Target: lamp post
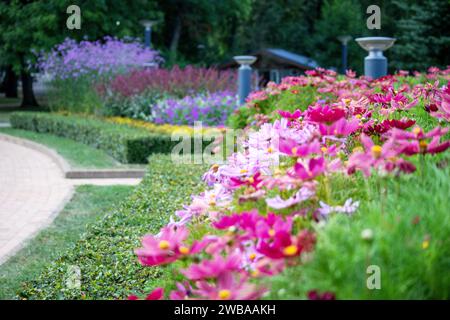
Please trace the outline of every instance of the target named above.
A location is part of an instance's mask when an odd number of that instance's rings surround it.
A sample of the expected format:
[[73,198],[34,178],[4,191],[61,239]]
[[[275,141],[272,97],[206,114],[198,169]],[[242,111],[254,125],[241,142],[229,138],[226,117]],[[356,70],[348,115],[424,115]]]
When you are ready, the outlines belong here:
[[388,64],[387,59],[383,54],[383,50],[384,51],[391,47],[394,43],[396,39],[388,37],[366,37],[355,39],[362,48],[369,52],[369,55],[365,57],[364,62],[364,70],[365,76],[374,79],[388,75],[387,74],[387,68]]
[[240,66],[238,70],[238,88],[239,104],[241,105],[245,104],[245,100],[251,91],[251,82],[252,68],[249,66],[256,61],[257,57],[253,56],[234,56],[234,59]]
[[156,21],[150,20],[142,20],[141,23],[145,28],[145,45],[147,48],[151,48],[151,30],[152,26],[156,23]]
[[339,36],[338,39],[341,43],[342,47],[342,57],[341,55],[342,62],[341,73],[344,74],[345,74],[348,67],[347,65],[348,49],[348,43],[352,38],[352,37],[348,35],[343,35],[345,36]]

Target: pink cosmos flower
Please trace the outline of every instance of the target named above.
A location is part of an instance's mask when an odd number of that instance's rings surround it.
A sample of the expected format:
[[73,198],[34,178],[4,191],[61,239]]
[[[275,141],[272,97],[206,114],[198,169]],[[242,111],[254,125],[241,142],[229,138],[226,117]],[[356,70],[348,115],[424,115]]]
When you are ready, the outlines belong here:
[[346,112],[343,108],[337,107],[332,108],[328,105],[319,105],[315,107],[310,107],[306,112],[306,119],[313,122],[330,124],[336,121],[345,117]]
[[262,254],[272,259],[281,259],[294,257],[300,255],[304,251],[310,251],[315,243],[315,236],[305,229],[296,236],[293,236],[289,233],[283,230],[279,230],[271,239],[262,239],[258,245],[257,250]]
[[358,130],[361,122],[357,119],[346,120],[345,118],[342,118],[330,125],[327,125],[322,123],[319,125],[319,129],[320,133],[324,136],[328,136],[345,137],[350,135]]
[[288,173],[290,176],[304,180],[311,180],[322,174],[326,168],[325,160],[322,156],[321,158],[315,158],[309,159],[308,164],[304,166],[302,163],[298,162],[295,164],[293,170],[295,172],[289,171]]
[[193,290],[193,293],[201,299],[220,300],[254,300],[260,298],[267,290],[263,288],[259,288],[255,285],[247,282],[247,279],[240,274],[229,272],[227,272],[220,275],[217,279],[215,283],[204,281],[198,281],[197,284],[198,289]]
[[[164,295],[164,289],[162,288],[156,288],[156,289],[146,296],[145,300],[159,300],[163,299]],[[140,300],[138,299],[140,298],[135,295],[131,295],[126,299],[131,300]]]
[[145,266],[152,266],[166,264],[170,263],[185,255],[198,252],[202,248],[195,242],[190,248],[182,243],[187,237],[189,233],[186,227],[163,227],[159,237],[148,235],[143,238],[142,243],[143,247],[135,250],[135,251],[141,264]]
[[231,271],[239,271],[242,261],[242,256],[238,253],[232,253],[225,257],[219,254],[214,255],[211,260],[203,260],[197,264],[193,264],[187,269],[181,271],[188,279],[193,280],[216,278],[223,273],[227,273]]
[[305,157],[311,154],[315,153],[319,153],[321,149],[320,143],[316,140],[309,143],[299,145],[297,142],[291,139],[280,139],[279,148],[280,152],[289,156],[298,157]]
[[[440,138],[446,134],[449,130],[449,128],[445,128],[437,127],[426,133],[420,127],[416,127],[410,132],[397,129],[393,129],[390,133],[390,138],[394,140],[398,143],[400,149],[400,153],[410,156],[416,154],[434,154],[442,152],[446,150],[450,147],[450,140],[440,143]],[[431,139],[431,141],[427,140]]]
[[267,205],[272,208],[277,209],[282,209],[290,207],[301,202],[305,201],[309,199],[313,196],[315,195],[315,190],[311,190],[311,188],[307,187],[302,187],[291,197],[285,200],[280,197],[279,195],[274,198],[267,198],[266,201]]
[[254,188],[256,190],[258,190],[260,185],[262,181],[260,172],[257,172],[252,176],[244,178],[238,178],[232,177],[230,178],[230,182],[227,186],[231,188],[237,188],[243,186],[250,186]]
[[[375,145],[371,138],[362,133],[360,139],[364,148],[364,151],[358,151],[353,153],[348,160],[347,169],[349,174],[353,174],[357,170],[361,170],[365,176],[370,176],[371,172],[371,168],[384,170],[388,172],[391,172],[397,169],[402,172],[409,173],[416,171],[414,165],[399,157],[398,156],[402,150],[397,147],[395,139],[390,139],[381,146]],[[397,128],[392,130],[398,130]]]
[[288,111],[278,110],[278,113],[280,116],[289,120],[295,120],[301,117],[302,113],[302,111],[298,109],[291,113]]

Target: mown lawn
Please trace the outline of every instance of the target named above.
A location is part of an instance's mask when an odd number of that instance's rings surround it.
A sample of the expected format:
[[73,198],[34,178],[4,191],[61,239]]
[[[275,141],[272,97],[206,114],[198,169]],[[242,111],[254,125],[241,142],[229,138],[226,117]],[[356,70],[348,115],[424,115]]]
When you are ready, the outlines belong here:
[[35,279],[52,261],[62,254],[69,252],[76,246],[76,242],[82,237],[86,230],[87,225],[94,223],[100,219],[110,210],[131,193],[133,187],[129,186],[78,186],[74,196],[64,209],[56,218],[51,226],[42,231],[14,256],[2,265],[0,267],[0,299],[12,299],[16,297],[16,293],[21,290],[22,283]]
[[88,146],[70,139],[55,136],[48,134],[11,128],[0,128],[0,133],[2,133],[30,140],[44,145],[53,149],[58,152],[61,156],[67,160],[72,167],[81,168],[108,168],[120,166],[120,163],[102,151]]

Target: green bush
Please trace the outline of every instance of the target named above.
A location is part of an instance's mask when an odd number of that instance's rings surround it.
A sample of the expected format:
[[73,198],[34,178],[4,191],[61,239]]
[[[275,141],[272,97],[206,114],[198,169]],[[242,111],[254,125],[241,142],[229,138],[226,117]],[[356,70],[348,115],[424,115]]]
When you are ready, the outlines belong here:
[[[18,294],[18,298],[25,299],[122,299],[133,293],[149,292],[153,287],[173,285],[173,276],[168,268],[150,267],[144,267],[140,265],[133,250],[140,246],[140,241],[143,235],[149,233],[155,234],[168,222],[169,216],[174,214],[175,210],[181,209],[183,203],[187,202],[192,193],[200,192],[204,187],[200,182],[199,172],[205,171],[206,167],[198,165],[189,165],[177,166],[172,163],[169,155],[151,155],[150,160],[151,164],[148,172],[142,183],[136,188],[133,194],[113,211],[105,214],[104,218],[94,224],[88,226],[86,232],[74,248],[55,261],[49,264],[45,271],[35,280],[24,284],[23,289]],[[67,271],[70,266],[78,266],[81,271],[81,290],[66,288]],[[144,292],[135,292],[136,288]]]
[[91,146],[104,151],[122,163],[147,163],[147,159],[150,154],[157,153],[170,153],[174,146],[180,142],[171,140],[171,136],[166,134],[158,133],[152,133],[147,130],[139,128],[107,122],[98,118],[46,113],[17,112],[12,114],[10,118],[11,125],[15,128],[50,134],[71,139]]

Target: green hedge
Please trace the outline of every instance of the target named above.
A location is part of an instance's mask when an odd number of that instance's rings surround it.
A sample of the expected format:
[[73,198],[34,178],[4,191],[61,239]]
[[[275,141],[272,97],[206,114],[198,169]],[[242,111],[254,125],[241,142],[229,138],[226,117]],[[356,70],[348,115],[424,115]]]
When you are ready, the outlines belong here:
[[170,135],[156,133],[152,133],[144,129],[136,128],[125,125],[114,124],[95,118],[87,118],[79,116],[36,112],[18,112],[12,114],[10,118],[11,125],[16,128],[43,133],[49,133],[58,136],[72,139],[102,150],[122,163],[147,163],[147,159],[150,154],[157,153],[170,153],[172,149],[179,141],[171,141]]
[[[200,165],[187,165],[177,166],[172,163],[169,155],[151,155],[150,160],[151,164],[148,172],[142,183],[136,188],[133,194],[113,211],[105,214],[103,219],[87,227],[87,231],[79,242],[68,252],[55,261],[50,263],[46,269],[36,280],[24,284],[23,288],[16,298],[25,299],[122,299],[133,293],[141,294],[157,286],[173,286],[173,277],[170,268],[148,267],[141,267],[133,250],[140,246],[141,237],[148,233],[157,233],[161,227],[168,223],[169,216],[188,202],[191,194],[200,192],[205,187],[200,181],[199,172],[204,172],[207,168]],[[78,266],[81,271],[81,290],[68,289],[66,285],[67,271],[70,266]]]

